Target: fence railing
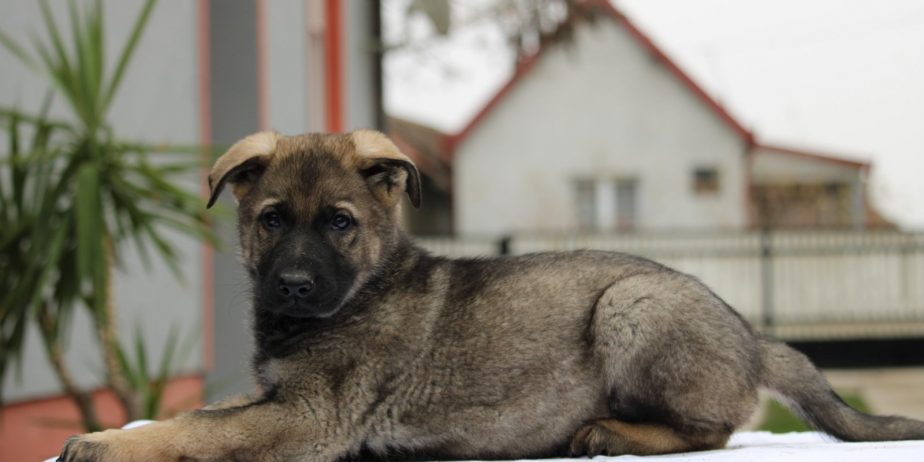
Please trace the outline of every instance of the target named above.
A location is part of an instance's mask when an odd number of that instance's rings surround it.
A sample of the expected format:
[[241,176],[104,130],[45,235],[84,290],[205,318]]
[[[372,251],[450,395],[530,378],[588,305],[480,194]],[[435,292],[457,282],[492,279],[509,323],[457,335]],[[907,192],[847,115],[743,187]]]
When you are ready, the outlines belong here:
[[885,231],[790,231],[756,232],[733,233],[681,233],[582,235],[514,235],[499,239],[475,239],[435,238],[419,239],[419,243],[434,253],[456,257],[483,255],[518,254],[543,251],[559,251],[589,248],[627,252],[647,257],[697,277],[761,330],[789,340],[819,340],[845,338],[885,338],[924,337],[924,235]]

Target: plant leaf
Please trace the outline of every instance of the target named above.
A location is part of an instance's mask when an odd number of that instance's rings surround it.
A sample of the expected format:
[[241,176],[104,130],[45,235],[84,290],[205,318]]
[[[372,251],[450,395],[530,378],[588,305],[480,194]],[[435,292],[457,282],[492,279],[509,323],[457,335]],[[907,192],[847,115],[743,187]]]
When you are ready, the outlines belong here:
[[139,380],[139,384],[146,381],[149,374],[147,355],[147,352],[145,346],[144,335],[140,324],[137,323],[135,331],[135,346],[137,366],[138,378],[143,380]]
[[101,214],[99,173],[94,164],[86,164],[79,168],[77,179],[76,200],[74,206],[76,214],[77,234],[77,270],[84,274],[91,274],[94,270],[94,261],[105,260],[100,238],[101,228]]
[[156,3],[156,0],[147,0],[134,24],[130,37],[128,41],[120,54],[116,68],[112,77],[108,84],[108,87],[101,106],[101,110],[106,110],[109,106],[120,84],[127,66],[134,52],[135,48],[149,18],[151,12]]
[[33,58],[13,39],[1,31],[0,32],[0,44],[16,57],[27,67],[34,71],[39,72],[41,68],[37,64]]

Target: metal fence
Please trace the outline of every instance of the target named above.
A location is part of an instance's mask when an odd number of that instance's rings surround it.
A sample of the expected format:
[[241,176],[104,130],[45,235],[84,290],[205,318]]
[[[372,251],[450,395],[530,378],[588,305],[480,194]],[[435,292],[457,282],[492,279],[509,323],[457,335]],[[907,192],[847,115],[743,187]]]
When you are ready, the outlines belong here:
[[644,256],[698,277],[758,328],[786,340],[807,340],[924,337],[924,234],[859,231],[778,231],[774,232],[618,234],[606,235],[514,235],[499,239],[418,239],[419,243],[434,253],[456,257],[480,255],[519,254],[542,251],[557,251],[587,248],[621,251]]

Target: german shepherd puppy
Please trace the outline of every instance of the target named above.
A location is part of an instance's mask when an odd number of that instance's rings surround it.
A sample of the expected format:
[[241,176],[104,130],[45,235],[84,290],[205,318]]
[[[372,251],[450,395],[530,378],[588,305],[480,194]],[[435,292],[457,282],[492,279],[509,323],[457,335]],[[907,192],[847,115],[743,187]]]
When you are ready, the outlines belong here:
[[412,243],[399,226],[399,202],[405,192],[416,207],[420,202],[420,180],[415,166],[381,133],[363,130],[347,134],[286,136],[264,131],[241,140],[217,161],[210,175],[211,205],[227,184],[238,201],[241,252],[252,282],[256,352],[253,364],[261,391],[251,398],[241,398],[132,430],[114,430],[71,438],[60,460],[69,461],[285,461],[332,461],[362,454],[403,457],[500,459],[573,455],[658,454],[722,448],[734,430],[747,420],[756,406],[758,388],[773,390],[816,427],[844,441],[924,439],[924,422],[898,417],[875,417],[856,411],[841,401],[807,357],[757,332],[731,308],[696,279],[643,258],[604,251],[535,254],[515,257],[455,260],[432,256]]

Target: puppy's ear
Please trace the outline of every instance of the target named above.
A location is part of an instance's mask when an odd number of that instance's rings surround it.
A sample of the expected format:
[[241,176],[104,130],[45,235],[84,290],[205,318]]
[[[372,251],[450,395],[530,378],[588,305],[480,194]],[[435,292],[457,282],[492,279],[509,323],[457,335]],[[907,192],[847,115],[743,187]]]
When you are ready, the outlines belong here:
[[215,203],[226,183],[230,183],[234,186],[232,191],[237,201],[245,195],[271,160],[275,152],[279,134],[271,131],[266,131],[251,135],[235,143],[227,152],[217,159],[209,175],[210,197],[207,205],[208,209]]
[[415,208],[419,208],[421,203],[421,182],[418,170],[411,160],[405,155],[382,133],[372,130],[359,130],[351,133],[357,156],[359,169],[376,198],[389,207],[396,205],[402,192],[406,192]]

